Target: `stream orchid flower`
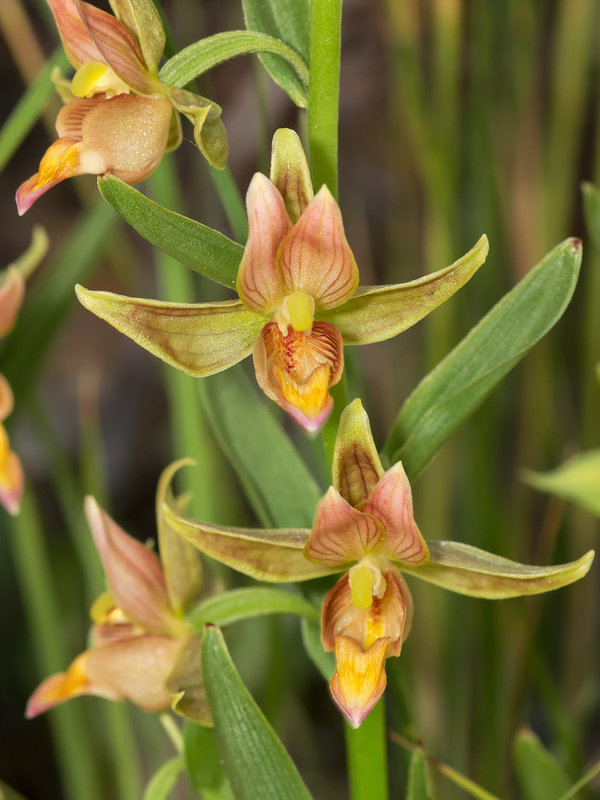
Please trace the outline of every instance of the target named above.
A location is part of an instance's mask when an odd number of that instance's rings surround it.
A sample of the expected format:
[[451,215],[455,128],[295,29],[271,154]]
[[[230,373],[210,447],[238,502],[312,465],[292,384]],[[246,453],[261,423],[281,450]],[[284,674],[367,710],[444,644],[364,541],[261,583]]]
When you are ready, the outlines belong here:
[[[148,711],[161,711],[171,706],[174,711],[203,725],[212,725],[200,671],[200,642],[183,618],[185,607],[196,598],[202,576],[199,554],[172,531],[158,513],[159,537],[162,563],[152,550],[123,531],[91,496],[85,499],[85,513],[105,571],[109,589],[94,602],[91,611],[93,623],[90,634],[90,648],[78,656],[65,672],[49,676],[34,692],[27,705],[26,716],[30,718],[74,697],[90,694],[118,701],[128,700]],[[171,472],[167,469],[161,478],[157,495],[157,508],[161,507],[165,498]]]
[[358,288],[358,267],[346,237],[339,207],[325,185],[314,196],[306,158],[297,134],[282,128],[274,134],[270,178],[258,172],[253,177],[247,193],[249,235],[237,275],[238,300],[196,304],[169,303],[125,297],[107,292],[92,292],[77,286],[78,297],[84,306],[160,358],[194,376],[203,377],[220,372],[253,353],[257,381],[262,390],[308,431],[318,431],[332,410],[333,400],[328,390],[339,381],[343,370],[343,344],[365,344],[389,339],[417,322],[461,287],[485,261],[489,245],[484,235],[467,254],[449,267],[406,284]]
[[367,416],[357,398],[342,413],[334,451],[333,485],[317,506],[312,529],[253,530],[221,526],[190,520],[168,503],[163,511],[172,528],[202,552],[255,579],[273,582],[301,581],[341,572],[342,576],[324,599],[321,615],[321,640],[324,650],[335,652],[336,668],[330,683],[332,697],[352,726],[358,727],[381,696],[386,686],[385,659],[399,655],[412,624],[413,602],[403,572],[456,592],[480,598],[499,599],[545,592],[571,583],[586,575],[594,556],[593,550],[571,563],[549,567],[523,565],[459,542],[425,542],[414,519],[411,486],[400,461],[385,472],[373,440]]
[[59,138],[50,146],[41,160],[39,171],[19,187],[16,197],[19,214],[24,214],[40,196],[64,179],[86,173],[99,175],[110,173],[131,184],[141,182],[157,167],[165,153],[178,147],[182,139],[179,111],[193,122],[196,142],[211,165],[223,168],[227,158],[227,142],[225,130],[220,118],[221,109],[210,101],[183,89],[167,85],[158,78],[157,68],[164,48],[165,36],[161,21],[151,0],[110,0],[115,17],[81,0],[48,0],[67,56],[76,72],[71,82],[55,77],[55,84],[65,104],[57,116],[56,127]]

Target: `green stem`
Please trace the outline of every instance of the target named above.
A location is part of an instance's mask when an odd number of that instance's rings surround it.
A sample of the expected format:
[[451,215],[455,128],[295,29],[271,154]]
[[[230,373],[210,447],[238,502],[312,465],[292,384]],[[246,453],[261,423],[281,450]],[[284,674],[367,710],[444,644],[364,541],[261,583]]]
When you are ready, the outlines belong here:
[[312,177],[315,190],[326,184],[336,199],[338,192],[338,118],[341,36],[342,0],[311,0],[310,43],[309,94],[308,115],[309,145]]
[[345,724],[345,733],[347,760],[347,766],[351,800],[386,800],[389,796],[388,791],[387,768],[387,751],[385,721],[385,706],[383,701],[379,701],[358,729],[351,728],[349,724]]

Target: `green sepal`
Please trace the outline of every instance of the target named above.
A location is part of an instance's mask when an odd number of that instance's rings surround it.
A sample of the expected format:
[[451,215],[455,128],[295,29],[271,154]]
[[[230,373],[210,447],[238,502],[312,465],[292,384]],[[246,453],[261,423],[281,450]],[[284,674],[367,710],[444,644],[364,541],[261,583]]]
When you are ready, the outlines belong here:
[[543,593],[568,585],[584,577],[590,569],[594,556],[594,551],[589,551],[576,561],[546,567],[521,564],[463,543],[448,541],[428,541],[430,558],[427,563],[413,567],[403,564],[402,571],[457,593],[485,599],[499,599]]
[[589,511],[596,516],[600,516],[600,449],[577,454],[551,472],[544,473],[529,471],[523,472],[523,479],[530,485],[540,490],[554,494],[576,503]]
[[562,768],[556,759],[543,745],[537,736],[531,730],[523,729],[516,734],[513,744],[513,758],[515,769],[523,800],[558,800],[568,791],[570,783]]
[[486,260],[489,247],[487,238],[484,234],[469,252],[448,267],[408,283],[373,287],[360,287],[352,297],[341,306],[317,313],[317,318],[330,322],[341,332],[345,344],[354,345],[366,344],[385,340],[393,337],[412,326],[448,299],[469,280]]
[[221,631],[214,626],[207,626],[202,642],[202,666],[206,681],[207,694],[214,721],[222,760],[236,800],[310,800],[311,796],[283,745],[243,684],[227,650]]
[[220,232],[163,207],[152,201],[140,192],[113,176],[108,175],[98,179],[98,186],[102,196],[125,220],[129,225],[154,246],[191,269],[220,284],[235,289],[238,270],[244,248]]
[[190,626],[199,633],[203,630],[205,624],[209,623],[224,626],[246,619],[269,614],[292,614],[318,621],[320,617],[320,610],[297,594],[269,588],[243,588],[228,591],[202,601],[189,612],[186,618]]
[[146,65],[151,73],[156,74],[158,65],[165,46],[166,38],[161,19],[154,5],[152,0],[108,0],[115,15],[131,32],[139,42]]
[[308,164],[302,144],[298,135],[295,131],[285,128],[281,128],[275,131],[272,142],[270,173],[270,179],[283,197],[287,212],[291,221],[294,225],[313,197],[313,188]]
[[128,297],[108,292],[92,292],[77,284],[76,293],[82,305],[157,357],[195,377],[204,377],[225,369],[240,361],[251,353],[255,341],[264,324],[264,317],[248,310],[239,300],[200,304],[172,303]]
[[168,800],[181,774],[185,769],[184,759],[181,755],[177,755],[166,762],[157,770],[148,783],[145,789],[142,800]]

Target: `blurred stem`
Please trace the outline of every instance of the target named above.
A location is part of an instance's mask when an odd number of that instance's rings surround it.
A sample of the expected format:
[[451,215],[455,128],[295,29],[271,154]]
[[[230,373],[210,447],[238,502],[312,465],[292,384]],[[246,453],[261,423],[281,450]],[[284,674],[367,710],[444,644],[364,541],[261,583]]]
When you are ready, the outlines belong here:
[[[46,676],[64,669],[69,662],[60,634],[63,626],[50,560],[35,503],[30,491],[26,488],[22,501],[20,514],[12,522],[12,530],[8,538],[12,552],[17,578],[24,603],[35,654],[40,675]],[[49,719],[52,728],[56,756],[65,789],[65,796],[71,800],[100,800],[100,783],[96,774],[90,739],[84,720],[82,706],[68,705],[51,711]]]
[[182,733],[180,729],[177,725],[173,717],[170,713],[167,712],[160,715],[160,721],[163,728],[167,734],[175,749],[178,754],[184,753],[184,742]]
[[338,120],[342,0],[312,0],[311,7],[310,36],[310,58],[308,120],[310,160],[313,183],[316,191],[325,183],[337,200],[338,191]]
[[387,761],[387,748],[385,722],[385,705],[381,699],[368,715],[358,729],[353,729],[349,724],[345,723],[345,733],[348,777],[351,800],[387,800],[388,796]]
[[44,65],[45,57],[22,4],[19,0],[3,0],[0,4],[0,28],[11,55],[26,84],[31,83]]

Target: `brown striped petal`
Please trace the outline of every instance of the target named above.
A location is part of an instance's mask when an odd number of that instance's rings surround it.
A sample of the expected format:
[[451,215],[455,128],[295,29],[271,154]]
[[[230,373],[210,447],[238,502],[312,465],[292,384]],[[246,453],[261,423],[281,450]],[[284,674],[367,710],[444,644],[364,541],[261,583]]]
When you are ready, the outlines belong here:
[[301,141],[297,133],[290,129],[283,128],[277,130],[273,136],[270,175],[271,180],[283,198],[287,212],[291,221],[295,223],[313,198],[313,189],[308,165]]
[[339,208],[328,188],[324,185],[306,208],[296,224],[281,244],[279,255],[279,266],[283,283],[289,292],[301,290],[313,297],[317,310],[333,308],[346,302],[356,290],[359,278],[357,265],[346,238]]
[[357,398],[345,408],[341,415],[335,444],[333,460],[333,484],[343,497],[353,506],[358,508],[367,500],[384,472],[372,435],[369,420],[360,400]]

